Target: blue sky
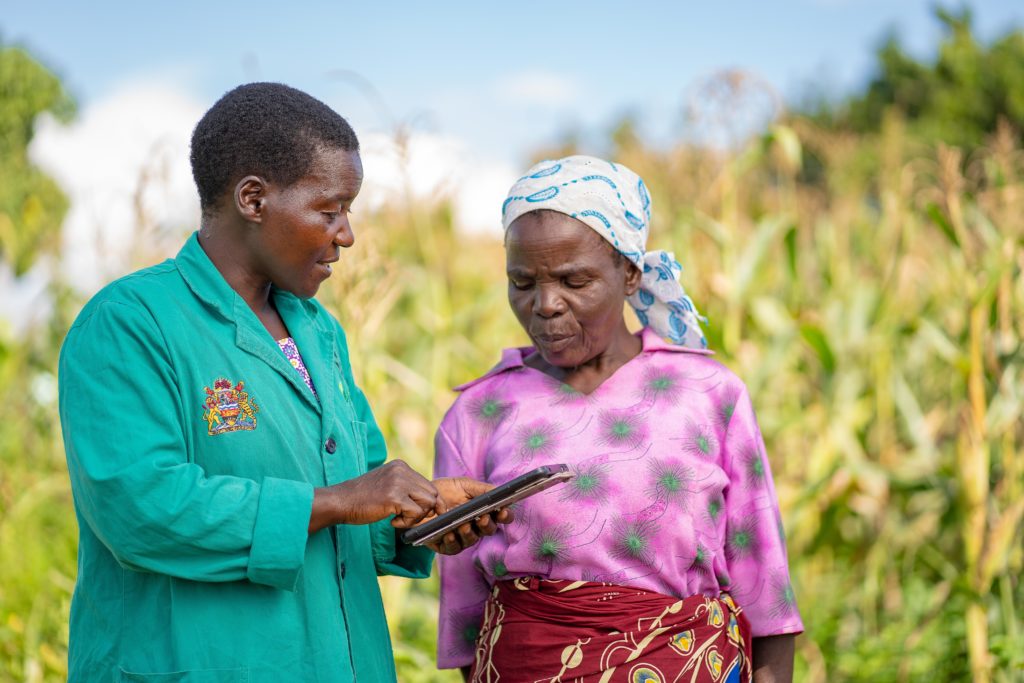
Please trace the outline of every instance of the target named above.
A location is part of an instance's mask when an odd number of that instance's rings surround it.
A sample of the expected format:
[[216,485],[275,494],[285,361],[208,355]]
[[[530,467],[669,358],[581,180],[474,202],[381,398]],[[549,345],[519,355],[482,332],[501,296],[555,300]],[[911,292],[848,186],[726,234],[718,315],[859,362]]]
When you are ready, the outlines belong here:
[[[658,140],[678,133],[680,108],[692,84],[726,67],[750,71],[791,101],[812,82],[832,93],[842,93],[868,78],[873,48],[888,29],[897,30],[912,49],[925,55],[940,32],[927,0],[794,0],[771,2],[535,2],[513,3],[457,2],[297,3],[285,10],[283,3],[117,2],[73,3],[9,1],[0,17],[0,39],[25,44],[63,76],[81,103],[88,105],[127,83],[161,83],[180,89],[206,105],[235,84],[253,79],[280,80],[313,93],[349,117],[358,130],[389,129],[397,123],[458,138],[496,158],[519,164],[532,149],[573,127],[600,132],[626,110],[638,114],[645,131]],[[972,3],[978,33],[988,39],[1024,22],[1024,1],[980,0]]]
[[[412,195],[419,201],[451,200],[459,229],[500,236],[500,206],[508,188],[536,151],[573,129],[582,133],[583,153],[601,154],[606,131],[627,111],[638,121],[641,134],[656,144],[696,133],[683,127],[682,109],[687,102],[707,105],[698,86],[726,68],[740,70],[778,101],[793,101],[812,86],[836,96],[868,80],[874,48],[888,31],[897,31],[912,52],[928,57],[941,32],[928,0],[797,0],[712,2],[422,2],[332,3],[206,2],[56,2],[52,0],[0,0],[0,43],[23,45],[60,75],[81,106],[77,118],[67,126],[42,117],[30,152],[34,162],[58,181],[69,198],[60,263],[63,275],[86,293],[137,265],[140,252],[151,262],[177,251],[182,233],[195,229],[198,206],[188,163],[189,134],[203,111],[228,89],[250,80],[276,80],[307,90],[349,118],[360,137],[366,179],[356,204],[357,212]],[[0,266],[0,290],[21,292],[18,296],[0,298],[0,319],[27,320],[45,310],[45,268],[18,280]],[[986,41],[1024,23],[1024,1],[977,0],[972,5],[978,34]],[[726,107],[724,117],[750,117],[753,106]]]

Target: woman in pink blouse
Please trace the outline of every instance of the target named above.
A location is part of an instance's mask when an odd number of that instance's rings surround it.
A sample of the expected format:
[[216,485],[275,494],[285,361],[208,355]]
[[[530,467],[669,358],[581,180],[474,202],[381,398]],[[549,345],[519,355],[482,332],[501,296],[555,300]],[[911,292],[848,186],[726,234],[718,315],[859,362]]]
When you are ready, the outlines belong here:
[[[590,157],[576,156],[538,164],[513,186],[503,207],[510,305],[534,346],[507,350],[489,373],[463,386],[436,435],[436,476],[466,476],[499,484],[542,464],[568,463],[576,475],[571,481],[517,504],[516,521],[461,555],[441,558],[440,668],[461,667],[468,681],[788,681],[792,678],[793,636],[803,630],[790,582],[782,527],[769,464],[745,384],[707,352],[696,309],[678,282],[680,268],[670,253],[646,250],[651,199],[641,179],[624,166]],[[639,334],[629,333],[622,313],[627,300],[645,327]]]

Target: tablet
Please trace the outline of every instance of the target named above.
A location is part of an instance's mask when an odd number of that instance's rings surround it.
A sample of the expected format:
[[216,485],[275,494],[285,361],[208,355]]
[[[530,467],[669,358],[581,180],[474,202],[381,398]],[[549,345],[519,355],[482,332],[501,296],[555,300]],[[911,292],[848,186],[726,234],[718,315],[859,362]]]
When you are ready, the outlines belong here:
[[503,484],[452,509],[447,512],[403,532],[400,539],[405,543],[417,546],[430,542],[439,541],[444,535],[465,523],[470,522],[485,514],[495,511],[568,480],[574,476],[566,464],[559,464],[539,467]]

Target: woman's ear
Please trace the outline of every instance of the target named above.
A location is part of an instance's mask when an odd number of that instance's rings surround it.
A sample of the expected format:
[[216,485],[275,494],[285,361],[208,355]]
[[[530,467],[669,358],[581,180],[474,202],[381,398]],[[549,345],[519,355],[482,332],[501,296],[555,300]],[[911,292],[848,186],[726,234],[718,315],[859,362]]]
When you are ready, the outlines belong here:
[[236,185],[234,192],[234,201],[236,209],[245,221],[256,223],[262,222],[262,216],[263,206],[267,191],[267,183],[262,177],[250,175],[241,179]]
[[631,262],[627,262],[625,288],[626,297],[631,296],[636,293],[640,286],[642,278],[642,272],[636,265]]

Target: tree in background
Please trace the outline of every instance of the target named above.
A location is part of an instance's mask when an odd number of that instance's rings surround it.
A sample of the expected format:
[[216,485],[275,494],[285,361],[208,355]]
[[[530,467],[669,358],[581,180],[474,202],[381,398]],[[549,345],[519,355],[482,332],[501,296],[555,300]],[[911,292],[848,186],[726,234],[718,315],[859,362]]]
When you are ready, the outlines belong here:
[[894,111],[906,119],[910,136],[925,140],[937,140],[970,150],[980,147],[1003,119],[1018,131],[1024,129],[1024,47],[1024,30],[1011,30],[988,45],[982,44],[973,33],[971,11],[963,8],[958,14],[940,7],[935,14],[945,30],[933,62],[918,61],[906,52],[897,35],[890,35],[877,51],[876,73],[864,91],[852,95],[837,105],[819,103],[809,115],[820,125],[858,133],[873,133],[880,130],[887,115]]
[[[75,574],[76,529],[56,416],[56,363],[59,347],[70,320],[65,287],[51,278],[47,293],[54,306],[45,325],[15,336],[0,320],[0,587],[0,680],[49,681],[66,677],[66,655],[68,607]],[[58,77],[19,47],[0,45],[0,268],[21,277],[45,256],[58,256],[62,222],[68,207],[68,199],[54,181],[31,163],[28,153],[38,115],[47,112],[62,120],[69,120],[76,109]]]
[[60,120],[67,121],[74,115],[74,103],[55,74],[35,60],[23,48],[0,45],[0,129],[0,259],[8,264],[17,276],[24,274],[42,253],[53,253],[59,242],[61,224],[68,207],[67,198],[55,182],[32,164],[28,157],[28,148],[33,135],[36,118],[43,112],[49,112]]

